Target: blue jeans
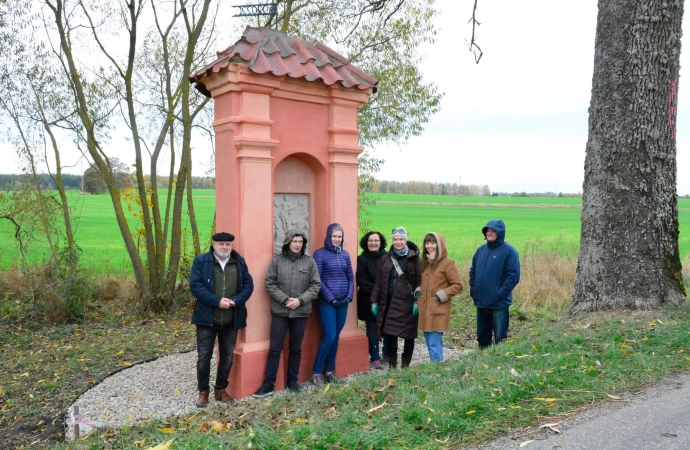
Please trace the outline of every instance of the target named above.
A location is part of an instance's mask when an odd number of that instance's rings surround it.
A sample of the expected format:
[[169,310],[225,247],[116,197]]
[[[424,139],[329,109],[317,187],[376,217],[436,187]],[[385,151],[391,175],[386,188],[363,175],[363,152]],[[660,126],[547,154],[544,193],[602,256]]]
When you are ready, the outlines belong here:
[[376,361],[380,361],[379,346],[379,341],[377,337],[378,329],[376,321],[366,321],[366,335],[368,339],[368,345],[370,358],[370,362]]
[[493,341],[497,344],[506,339],[509,325],[509,307],[501,309],[477,308],[477,340],[480,348],[485,348],[492,345],[492,332],[493,334]]
[[226,389],[228,385],[228,378],[232,366],[234,349],[238,331],[231,325],[214,326],[210,327],[209,326],[197,325],[197,349],[198,353],[197,364],[197,374],[198,388],[199,392],[208,392],[210,389],[209,383],[210,375],[210,364],[213,353],[216,337],[218,335],[219,357],[216,376],[215,389]]
[[444,359],[443,342],[442,340],[444,332],[434,332],[436,331],[428,332],[425,331],[424,334],[425,341],[427,346],[431,362],[439,362]]
[[320,319],[323,335],[321,342],[318,348],[313,370],[313,374],[320,374],[324,373],[324,363],[325,365],[325,373],[329,373],[334,371],[339,338],[341,331],[344,326],[347,316],[348,308],[348,304],[342,305],[334,306],[320,299],[318,308],[319,308]]

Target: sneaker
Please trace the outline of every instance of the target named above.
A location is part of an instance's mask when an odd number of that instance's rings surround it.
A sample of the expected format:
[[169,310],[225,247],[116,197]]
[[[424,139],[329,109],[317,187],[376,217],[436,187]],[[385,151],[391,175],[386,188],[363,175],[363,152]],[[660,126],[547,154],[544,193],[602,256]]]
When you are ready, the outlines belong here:
[[286,388],[291,391],[295,393],[299,393],[300,392],[300,388],[297,382],[288,382]]
[[336,376],[338,375],[334,372],[331,373],[324,376],[325,380],[329,383],[338,384],[344,383],[340,377]]
[[253,397],[258,398],[266,398],[264,397],[272,396],[274,393],[273,389],[266,385],[262,385],[253,395]]
[[322,375],[314,375],[312,378],[312,383],[317,387],[322,387],[325,385],[324,378]]
[[375,360],[370,363],[370,367],[373,369],[378,370],[383,370],[384,368],[384,366],[380,360]]

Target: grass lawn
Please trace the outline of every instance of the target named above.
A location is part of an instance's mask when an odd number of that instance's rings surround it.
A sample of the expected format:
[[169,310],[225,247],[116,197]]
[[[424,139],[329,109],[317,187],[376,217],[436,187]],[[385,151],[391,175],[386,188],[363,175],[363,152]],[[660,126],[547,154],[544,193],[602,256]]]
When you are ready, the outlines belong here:
[[[545,422],[557,422],[583,406],[610,401],[670,374],[690,368],[690,359],[685,352],[690,346],[690,334],[686,329],[690,311],[684,306],[651,312],[626,312],[583,316],[574,321],[557,320],[553,315],[513,310],[509,341],[486,351],[476,351],[460,359],[435,365],[428,364],[359,378],[345,385],[334,385],[321,390],[213,407],[187,415],[118,430],[102,430],[77,443],[65,443],[58,447],[75,449],[130,448],[143,442],[146,447],[173,440],[169,449],[212,448],[263,448],[328,449],[332,448],[447,449],[490,441],[499,434]],[[447,346],[473,346],[474,312],[466,296],[455,299],[452,331],[444,338]],[[213,421],[218,422],[219,432],[201,432],[203,426]]]

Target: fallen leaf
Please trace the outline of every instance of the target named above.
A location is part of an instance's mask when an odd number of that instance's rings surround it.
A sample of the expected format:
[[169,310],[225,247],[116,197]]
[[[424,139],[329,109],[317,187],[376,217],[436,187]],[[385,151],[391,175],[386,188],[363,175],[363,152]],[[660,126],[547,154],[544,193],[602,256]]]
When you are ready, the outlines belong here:
[[174,433],[174,429],[172,428],[167,427],[165,428],[160,429],[158,430],[164,433]]
[[149,447],[145,450],[168,450],[171,445],[173,441],[172,439],[168,441],[167,442],[156,445],[156,446]]
[[535,441],[533,438],[532,440],[528,440],[523,442],[519,445],[520,448],[524,447],[530,444]]
[[324,393],[329,391],[331,385],[329,382],[329,385],[328,383],[323,391]]
[[132,366],[132,363],[128,361],[122,361],[121,364],[123,366],[129,367],[127,366]]
[[533,399],[545,402],[555,402],[561,400],[557,398],[544,398],[538,397]]
[[510,368],[510,372],[513,376],[520,377],[520,375],[514,368]]
[[532,344],[531,346],[534,351],[537,351],[537,349],[536,345]]
[[125,351],[123,350],[121,350],[115,354],[118,356],[120,356],[125,354]]
[[477,411],[475,410],[469,410],[471,411],[468,411],[464,414],[468,415],[473,414]]
[[1,397],[4,393],[4,391],[2,387],[0,387],[0,395]]
[[678,436],[676,434],[668,433],[662,433],[661,435],[665,437],[672,437],[674,438]]
[[295,421],[293,422],[298,423],[303,423],[305,424],[309,422],[308,419],[302,418],[297,418],[293,420]]
[[616,399],[616,400],[621,399],[621,397],[613,395],[611,395],[607,393],[606,394],[609,398]]
[[212,431],[216,433],[221,433],[227,431],[228,427],[224,424],[220,422],[216,421],[210,421],[212,422],[207,422],[201,425],[200,430],[200,432]]
[[450,435],[450,433],[445,440],[440,440],[437,438],[435,438],[436,441],[440,443],[444,443],[448,442]]
[[367,414],[371,414],[375,412],[387,404],[387,401],[384,401],[382,404],[367,411]]

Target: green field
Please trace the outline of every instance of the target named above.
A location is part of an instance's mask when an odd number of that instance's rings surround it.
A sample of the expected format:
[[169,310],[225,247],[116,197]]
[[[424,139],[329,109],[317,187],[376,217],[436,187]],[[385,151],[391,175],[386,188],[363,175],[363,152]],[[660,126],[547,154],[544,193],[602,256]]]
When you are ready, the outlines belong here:
[[[369,194],[380,203],[370,209],[371,229],[379,230],[387,236],[390,230],[401,225],[407,228],[410,240],[419,243],[428,231],[442,232],[447,238],[450,255],[461,262],[470,258],[477,246],[483,243],[481,229],[490,219],[503,219],[507,229],[506,239],[522,254],[533,251],[552,251],[576,255],[579,244],[581,198],[529,197],[464,197],[398,194]],[[93,271],[97,273],[120,273],[128,271],[130,264],[115,219],[109,195],[81,195],[72,191],[69,198],[74,207],[74,216],[77,220],[76,239]],[[215,206],[215,191],[198,189],[194,191],[196,213],[202,241],[208,239]],[[19,253],[13,236],[14,230],[9,222],[0,220],[0,267],[6,268],[18,263]],[[679,199],[679,216],[681,229],[680,250],[682,259],[690,252],[690,199]],[[39,261],[47,256],[46,244],[38,238],[29,248],[28,255],[30,261]],[[188,222],[183,226],[188,230]]]

